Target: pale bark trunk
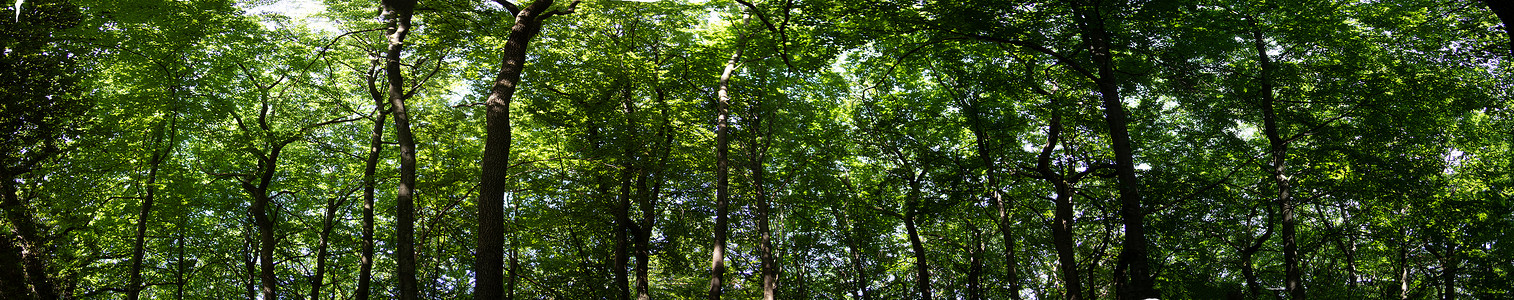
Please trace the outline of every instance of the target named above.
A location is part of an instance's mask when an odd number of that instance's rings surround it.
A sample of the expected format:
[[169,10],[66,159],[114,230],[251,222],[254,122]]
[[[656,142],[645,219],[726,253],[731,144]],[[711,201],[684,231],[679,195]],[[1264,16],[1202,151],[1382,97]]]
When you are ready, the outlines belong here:
[[[718,83],[716,110],[716,184],[717,194],[715,230],[711,262],[711,277],[708,287],[707,300],[719,300],[723,293],[725,266],[724,257],[726,245],[728,226],[728,201],[729,197],[728,188],[729,183],[727,153],[728,155],[728,126],[730,97],[729,83],[737,67],[746,42],[745,35],[738,30],[736,49],[726,64]],[[743,27],[750,21],[750,15],[743,19]]]

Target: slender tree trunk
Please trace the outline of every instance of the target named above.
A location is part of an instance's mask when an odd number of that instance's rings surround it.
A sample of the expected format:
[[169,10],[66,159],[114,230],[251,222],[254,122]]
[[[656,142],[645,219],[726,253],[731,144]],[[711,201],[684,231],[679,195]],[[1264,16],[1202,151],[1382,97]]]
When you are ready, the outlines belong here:
[[753,134],[748,148],[749,168],[753,178],[753,184],[757,205],[757,227],[759,238],[758,244],[760,260],[759,270],[762,284],[763,300],[774,300],[778,277],[778,269],[772,249],[772,237],[770,221],[771,215],[771,205],[765,184],[765,164],[766,150],[772,140],[763,141],[758,137],[764,134],[764,102],[762,97],[754,97],[754,102],[751,111],[751,120],[750,127]]
[[[323,285],[326,263],[329,253],[328,248],[330,235],[333,230],[337,209],[341,206],[344,201],[339,199],[328,200],[323,220],[322,230],[319,235],[319,240],[317,248],[316,264],[313,275],[311,279],[311,285],[310,300],[320,300],[320,292]],[[340,197],[346,197],[345,195]]]
[[1154,282],[1151,278],[1144,224],[1145,213],[1142,209],[1142,198],[1139,191],[1140,184],[1135,174],[1134,156],[1128,129],[1128,119],[1121,97],[1107,31],[1100,1],[1096,0],[1092,3],[1087,3],[1082,0],[1073,0],[1074,13],[1080,16],[1079,25],[1098,71],[1096,82],[1099,90],[1110,135],[1111,145],[1116,161],[1116,173],[1119,183],[1120,214],[1124,227],[1124,239],[1114,273],[1115,285],[1119,299],[1142,299],[1155,297]]
[[[717,196],[715,229],[711,263],[711,279],[709,283],[707,299],[712,300],[719,300],[723,294],[724,276],[725,270],[724,257],[729,227],[728,222],[729,181],[728,174],[728,126],[730,97],[729,83],[739,63],[746,41],[745,35],[738,30],[736,49],[726,64],[718,83],[716,110],[716,184]],[[743,29],[750,19],[749,15],[743,18]]]
[[[386,116],[388,115],[388,110],[383,109],[383,101],[379,100],[375,105],[375,116],[373,128],[370,137],[370,146],[364,169],[364,184],[361,252],[359,270],[359,276],[356,289],[356,299],[361,300],[368,300],[370,296],[372,277],[372,269],[374,253],[374,206],[376,182],[376,167],[384,145],[382,140]],[[383,99],[378,93],[375,87],[370,89],[374,94],[375,99]]]
[[516,21],[504,46],[501,65],[485,103],[486,133],[485,148],[481,163],[481,172],[479,189],[477,242],[475,254],[475,276],[474,299],[500,299],[507,296],[504,292],[504,232],[503,199],[508,181],[509,156],[511,149],[510,117],[509,106],[520,80],[525,64],[528,43],[541,31],[543,22],[553,15],[571,13],[579,2],[575,0],[566,11],[545,11],[553,4],[554,0],[538,0],[516,12]]
[[[1285,288],[1292,299],[1305,299],[1304,287],[1302,286],[1296,237],[1295,203],[1291,199],[1290,181],[1287,175],[1287,142],[1282,137],[1276,114],[1276,106],[1271,75],[1271,59],[1267,52],[1266,43],[1260,30],[1253,30],[1253,43],[1261,65],[1261,97],[1264,126],[1263,130],[1269,141],[1269,152],[1271,156],[1271,174],[1277,190],[1276,202],[1281,208],[1282,236],[1284,249],[1285,277]],[[1257,27],[1253,19],[1252,27]]]
[[[658,166],[654,169],[653,186],[641,200],[642,215],[636,242],[637,247],[636,251],[637,261],[636,269],[637,279],[636,286],[637,300],[650,300],[649,281],[650,237],[655,227],[657,216],[656,206],[662,187],[667,164],[674,139],[667,109],[666,96],[660,86],[653,89],[656,93],[663,118],[662,130],[659,134],[664,140],[661,146],[653,148],[659,149]],[[638,184],[642,190],[646,190],[644,180]],[[643,179],[648,175],[648,171],[643,171]]]
[[963,106],[967,109],[972,132],[975,138],[975,145],[980,159],[984,165],[986,181],[986,190],[997,207],[998,215],[996,224],[1004,245],[1005,265],[1006,276],[1008,282],[1007,287],[1010,291],[1010,299],[1020,300],[1021,281],[1018,273],[1015,241],[1009,217],[1010,211],[1014,204],[1006,202],[1000,190],[997,174],[997,164],[990,147],[992,138],[982,120],[981,104],[964,102]]
[[411,21],[417,0],[383,0],[381,5],[388,23],[387,37],[388,45],[386,53],[385,70],[388,83],[387,95],[394,117],[396,137],[400,151],[400,169],[399,184],[396,191],[396,237],[397,281],[401,300],[418,299],[418,286],[415,275],[414,222],[414,202],[413,195],[416,167],[415,157],[416,151],[404,94],[405,81],[401,68],[401,62],[405,39],[411,28]]
[[920,200],[922,187],[920,181],[923,174],[919,174],[910,179],[910,192],[904,209],[903,220],[911,245],[912,253],[915,259],[916,279],[916,288],[921,300],[928,300],[933,299],[930,281],[929,267],[925,249],[919,235],[916,223],[917,213],[921,206]]
[[911,245],[912,253],[915,263],[916,274],[915,287],[920,296],[920,299],[926,300],[933,299],[930,283],[930,275],[924,246],[919,236],[917,227],[915,223],[916,214],[913,208],[907,209],[903,219]]
[[854,277],[853,288],[855,292],[855,298],[865,300],[873,300],[869,288],[870,282],[860,248],[859,233],[855,232],[860,229],[853,225],[854,222],[848,218],[848,214],[832,206],[833,214],[839,218],[839,222],[845,227],[842,233],[843,241],[848,249],[852,271]]
[[1397,282],[1398,299],[1409,299],[1409,289],[1408,291],[1410,277],[1409,276],[1408,245],[1401,245],[1398,251]]
[[1442,273],[1442,287],[1441,300],[1453,300],[1457,298],[1456,287],[1456,278],[1459,271],[1461,263],[1459,253],[1456,245],[1452,244],[1447,246],[1443,260]]
[[19,300],[33,298],[25,281],[26,276],[24,269],[20,247],[16,245],[17,239],[10,235],[0,235],[0,278],[6,278],[6,280],[0,281],[0,300],[9,300],[14,299]]
[[[171,113],[168,126],[162,134],[154,138],[154,149],[149,162],[149,168],[146,182],[144,186],[146,190],[139,210],[133,249],[133,254],[130,275],[130,281],[127,293],[127,299],[132,300],[140,299],[140,294],[143,288],[142,267],[146,252],[145,243],[149,221],[154,203],[156,191],[157,175],[161,166],[168,158],[176,147],[177,121],[178,113]],[[160,152],[156,148],[167,147]],[[166,137],[168,143],[163,143]]]
[[633,116],[636,112],[633,94],[634,86],[628,85],[622,90],[623,96],[622,107],[625,118],[623,131],[621,165],[619,182],[620,186],[619,198],[616,205],[614,213],[617,226],[614,256],[614,263],[616,298],[626,300],[630,299],[629,260],[632,241],[630,237],[630,232],[639,232],[629,215],[631,205],[633,177],[639,170],[634,157],[638,153],[636,146],[638,142],[636,132],[638,128]]

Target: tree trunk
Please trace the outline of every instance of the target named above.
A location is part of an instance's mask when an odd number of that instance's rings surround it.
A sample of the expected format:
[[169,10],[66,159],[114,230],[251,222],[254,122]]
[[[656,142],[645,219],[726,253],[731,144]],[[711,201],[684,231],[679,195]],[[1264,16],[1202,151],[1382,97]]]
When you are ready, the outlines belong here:
[[1000,190],[997,175],[997,164],[989,145],[992,138],[982,120],[981,104],[964,102],[967,112],[979,157],[984,165],[986,181],[986,189],[997,208],[998,215],[996,224],[1004,245],[1005,265],[1006,275],[1008,283],[1007,287],[1010,291],[1010,299],[1020,300],[1020,280],[1018,272],[1015,241],[1009,217],[1010,211],[1014,204],[1006,202]]
[[[1262,32],[1253,29],[1253,43],[1261,65],[1261,102],[1264,126],[1263,130],[1269,142],[1269,153],[1271,157],[1270,172],[1277,189],[1276,203],[1281,207],[1282,236],[1284,251],[1285,275],[1285,288],[1291,299],[1305,300],[1305,293],[1301,281],[1301,275],[1296,238],[1295,204],[1291,197],[1290,181],[1287,175],[1287,142],[1282,137],[1276,114],[1276,106],[1271,75],[1271,61]],[[1252,19],[1252,28],[1257,26]]]
[[614,263],[616,299],[626,300],[630,299],[629,262],[631,243],[630,233],[634,231],[639,232],[628,215],[631,206],[633,175],[639,172],[635,157],[638,152],[636,148],[637,142],[637,125],[634,120],[635,106],[633,95],[634,85],[627,85],[622,90],[623,96],[622,107],[625,118],[622,143],[623,152],[620,162],[620,176],[619,180],[620,188],[619,198],[616,204],[614,214],[617,226],[615,230]]
[[1453,300],[1457,298],[1456,287],[1456,278],[1459,271],[1461,262],[1457,247],[1456,245],[1452,244],[1447,246],[1443,260],[1442,273],[1442,284],[1443,284],[1441,296],[1442,300]]
[[1120,299],[1142,299],[1155,297],[1154,283],[1150,275],[1146,237],[1144,227],[1145,213],[1142,209],[1142,200],[1139,190],[1140,184],[1135,174],[1135,164],[1133,160],[1133,150],[1128,130],[1128,119],[1120,94],[1107,31],[1105,27],[1101,3],[1088,4],[1078,0],[1073,5],[1076,14],[1081,16],[1079,25],[1098,71],[1097,85],[1099,90],[1116,162],[1116,173],[1119,183],[1120,214],[1124,227],[1124,239],[1114,274],[1117,294]]
[[396,137],[400,151],[400,169],[399,184],[396,191],[396,243],[397,279],[400,300],[417,300],[418,287],[415,275],[414,222],[414,204],[413,193],[415,181],[416,164],[415,159],[416,149],[405,101],[404,86],[404,78],[401,68],[401,58],[406,36],[411,28],[411,20],[417,0],[382,0],[381,5],[388,23],[388,45],[386,54],[385,71],[388,83],[387,94],[394,117]]
[[969,256],[969,266],[967,274],[967,279],[968,299],[975,300],[981,300],[983,297],[981,278],[983,266],[981,258],[985,248],[981,240],[982,238],[981,230],[974,224],[968,222],[969,229],[973,235],[969,245],[965,246]]
[[763,300],[774,300],[778,277],[778,269],[772,249],[772,237],[770,221],[771,215],[771,204],[765,187],[765,163],[766,151],[771,141],[770,137],[764,141],[758,136],[765,135],[770,135],[771,131],[764,131],[764,99],[760,97],[754,97],[754,102],[752,106],[749,127],[753,133],[748,149],[749,167],[753,180],[753,186],[757,203],[757,227],[759,238],[758,245],[760,264],[759,268],[762,285]]
[[485,148],[481,162],[481,172],[479,188],[477,241],[475,255],[475,276],[474,299],[500,299],[505,297],[503,264],[504,256],[503,198],[506,191],[511,141],[509,105],[519,83],[525,63],[528,43],[541,31],[544,20],[558,14],[571,13],[579,2],[575,0],[566,11],[544,11],[553,4],[554,0],[538,0],[515,13],[516,21],[504,46],[500,69],[491,88],[485,104],[486,132]]
[[1397,280],[1399,284],[1397,285],[1398,297],[1400,299],[1408,299],[1409,297],[1409,264],[1408,245],[1400,245],[1398,252],[1398,258],[1399,262],[1397,268]]
[[[127,299],[132,300],[140,299],[140,294],[143,288],[142,267],[145,256],[145,243],[149,221],[155,198],[157,177],[161,164],[166,161],[176,147],[177,121],[178,113],[171,113],[167,131],[161,135],[155,137],[153,143],[155,147],[150,159],[147,179],[144,185],[145,191],[139,211],[136,227],[136,235],[134,241],[129,285],[127,291]],[[167,148],[159,152],[155,149],[167,145]],[[164,144],[165,137],[168,141]]]
[[1041,177],[1051,183],[1055,192],[1053,199],[1054,205],[1054,217],[1052,226],[1053,244],[1058,256],[1059,268],[1064,285],[1064,300],[1077,300],[1082,298],[1082,281],[1077,262],[1075,244],[1073,236],[1074,220],[1074,213],[1071,198],[1073,192],[1070,184],[1059,174],[1053,170],[1052,157],[1053,151],[1060,142],[1060,135],[1062,128],[1061,117],[1055,102],[1049,105],[1051,113],[1047,133],[1047,143],[1042,148],[1037,158],[1037,171]]
[[25,281],[26,276],[20,248],[16,244],[16,239],[9,235],[4,235],[0,237],[0,278],[6,278],[6,280],[0,281],[0,300],[13,300],[32,299],[32,295]]
[[13,239],[15,241],[14,248],[20,251],[20,256],[26,276],[26,281],[38,299],[50,300],[59,298],[46,265],[45,253],[39,227],[26,202],[19,197],[18,190],[16,186],[16,174],[7,173],[0,177],[0,203],[0,210],[4,211],[15,235]]
[[916,274],[915,287],[920,296],[920,299],[926,300],[933,299],[930,284],[930,275],[924,246],[919,236],[915,220],[916,215],[913,208],[907,209],[903,219],[911,245],[912,255],[916,262],[915,263]]
[[[746,42],[745,35],[738,30],[736,49],[726,64],[718,83],[716,110],[716,174],[717,180],[716,184],[717,196],[715,229],[711,263],[711,277],[708,287],[707,300],[720,300],[723,291],[725,267],[724,260],[724,255],[729,227],[728,222],[729,179],[728,174],[728,126],[730,97],[729,83],[737,67]],[[749,15],[743,19],[743,29],[750,19]]]
[[372,86],[373,82],[370,78],[370,90],[374,95],[376,101],[374,125],[370,136],[370,149],[365,162],[364,173],[364,184],[361,252],[356,295],[357,300],[368,300],[370,296],[372,277],[372,269],[374,253],[374,206],[376,182],[376,168],[383,146],[382,140],[385,120],[389,111],[382,108],[384,103],[382,96],[378,95],[377,89]]
[[[636,243],[637,247],[636,251],[637,261],[636,269],[637,279],[636,286],[637,300],[649,300],[649,277],[650,239],[657,217],[656,203],[662,188],[666,166],[670,156],[674,137],[668,115],[665,92],[659,87],[653,89],[655,90],[663,119],[662,129],[659,134],[664,140],[662,146],[653,148],[659,149],[658,165],[654,170],[653,186],[641,199],[642,214]],[[644,180],[638,184],[642,190],[646,190]],[[643,179],[648,175],[648,171],[642,171]]]
[[[333,230],[337,210],[345,200],[335,199],[328,200],[323,220],[322,230],[319,235],[319,240],[317,248],[316,264],[313,275],[311,279],[311,290],[309,299],[314,300],[320,300],[320,292],[323,285],[326,263],[329,253],[328,248],[329,242],[329,238]],[[340,197],[346,197],[345,195]]]

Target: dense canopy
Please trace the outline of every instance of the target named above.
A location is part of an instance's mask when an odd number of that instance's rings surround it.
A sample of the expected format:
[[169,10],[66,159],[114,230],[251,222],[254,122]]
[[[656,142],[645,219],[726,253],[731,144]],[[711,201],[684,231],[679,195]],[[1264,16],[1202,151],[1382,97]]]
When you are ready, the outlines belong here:
[[17,0],[0,14],[0,299],[1307,299],[1514,299],[1514,26],[1514,7],[1502,0],[377,0]]

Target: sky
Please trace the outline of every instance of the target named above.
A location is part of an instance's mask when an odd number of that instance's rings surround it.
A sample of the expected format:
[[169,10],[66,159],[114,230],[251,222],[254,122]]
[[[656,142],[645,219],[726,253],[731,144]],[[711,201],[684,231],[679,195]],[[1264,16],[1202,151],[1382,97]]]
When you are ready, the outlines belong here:
[[[243,7],[250,14],[272,13],[287,16],[298,22],[302,22],[314,29],[329,32],[338,32],[336,25],[330,19],[317,15],[325,10],[325,5],[318,0],[275,0],[271,1],[259,1],[267,4],[258,5],[255,1]],[[279,27],[279,25],[269,22],[263,22],[266,27]]]

